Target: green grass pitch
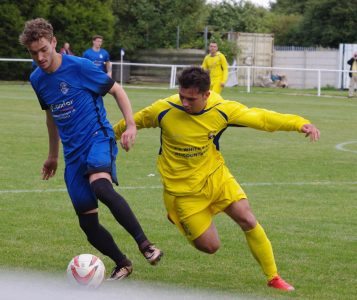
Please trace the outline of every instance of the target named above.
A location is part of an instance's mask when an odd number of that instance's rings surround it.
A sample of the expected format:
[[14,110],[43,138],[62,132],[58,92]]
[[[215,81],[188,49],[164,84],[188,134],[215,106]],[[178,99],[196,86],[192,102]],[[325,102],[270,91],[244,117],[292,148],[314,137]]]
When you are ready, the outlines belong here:
[[[227,216],[220,214],[215,219],[221,239],[222,247],[215,255],[207,255],[199,252],[189,245],[174,226],[167,221],[163,201],[159,175],[156,169],[156,158],[159,147],[159,130],[140,130],[133,150],[128,153],[120,152],[117,163],[120,186],[117,190],[126,197],[151,240],[164,250],[165,255],[160,266],[152,267],[144,261],[130,236],[116,224],[106,207],[100,204],[100,215],[102,222],[113,234],[115,239],[134,264],[134,272],[128,280],[173,285],[180,288],[195,288],[261,299],[353,299],[357,293],[357,234],[357,162],[357,100],[335,97],[297,96],[293,95],[255,92],[249,94],[226,88],[222,94],[226,99],[237,100],[251,107],[261,107],[285,113],[299,114],[309,119],[321,129],[321,141],[312,144],[301,134],[290,132],[267,133],[245,128],[229,128],[221,138],[221,148],[230,169],[245,189],[256,216],[265,229],[273,245],[276,259],[280,274],[295,286],[296,291],[288,294],[267,288],[261,270],[250,254],[241,230]],[[0,86],[0,218],[1,222],[0,239],[0,268],[36,270],[62,275],[71,257],[81,253],[93,253],[101,256],[108,270],[112,267],[112,262],[98,253],[89,245],[79,227],[63,182],[63,164],[62,156],[56,177],[47,182],[40,180],[40,170],[47,153],[47,130],[45,124],[45,114],[41,110],[34,93],[29,85],[4,85]],[[127,88],[135,112],[157,99],[170,95],[176,91],[161,89],[135,89]],[[106,96],[105,101],[109,118],[112,123],[122,117],[112,97]],[[335,146],[351,141],[340,150]]]

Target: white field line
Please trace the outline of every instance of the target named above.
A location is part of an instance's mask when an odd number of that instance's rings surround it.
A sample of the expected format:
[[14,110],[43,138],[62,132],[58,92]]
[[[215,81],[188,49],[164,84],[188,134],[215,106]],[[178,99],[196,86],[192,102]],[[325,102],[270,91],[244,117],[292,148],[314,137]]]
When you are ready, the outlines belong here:
[[335,147],[337,150],[350,152],[357,153],[357,151],[355,150],[348,149],[348,147],[345,147],[351,144],[357,144],[357,141],[346,141],[348,142],[344,142],[336,145]]
[[[357,185],[357,181],[336,182],[330,181],[315,181],[311,182],[267,182],[245,183],[240,183],[241,186],[253,186],[251,187],[258,186],[256,187],[263,186],[311,186],[332,185],[330,186],[341,185]],[[58,188],[54,189],[28,189],[0,190],[0,194],[17,193],[36,193],[67,192],[66,188]],[[150,189],[162,189],[161,185],[156,186],[127,186],[119,187],[119,189],[124,190]]]
[[[11,193],[34,193],[53,192],[67,192],[67,189],[65,188],[57,188],[55,189],[33,189],[13,190],[0,190],[0,194]],[[120,187],[120,189],[130,190],[143,189],[158,189],[163,187],[161,186],[140,186],[134,187],[126,186],[128,187],[123,186],[125,187]]]

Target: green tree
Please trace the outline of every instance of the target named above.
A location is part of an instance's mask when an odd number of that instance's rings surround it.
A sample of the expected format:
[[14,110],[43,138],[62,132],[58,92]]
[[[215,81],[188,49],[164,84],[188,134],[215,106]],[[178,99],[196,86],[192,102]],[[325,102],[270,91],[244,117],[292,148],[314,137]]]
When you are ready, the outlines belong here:
[[[2,41],[0,48],[0,56],[13,58],[17,57],[22,58],[30,58],[28,53],[24,47],[19,44],[18,39],[20,33],[22,32],[25,21],[35,18],[40,17],[47,19],[52,23],[58,42],[58,49],[66,41],[70,42],[73,49],[77,55],[81,55],[86,48],[91,47],[91,39],[92,35],[97,34],[103,35],[105,40],[104,46],[110,51],[112,51],[115,19],[112,12],[112,0],[84,0],[76,2],[69,0],[2,0],[0,3],[0,16],[2,24],[0,28],[0,38]],[[0,73],[1,79],[27,79],[32,66],[28,63],[8,63],[1,63]]]
[[303,17],[302,15],[289,15],[270,13],[264,18],[264,25],[267,31],[274,34],[274,41],[275,45],[299,45],[297,36],[299,35],[301,23],[302,23]]
[[193,43],[197,36],[197,32],[203,29],[208,11],[204,0],[192,0],[188,3],[180,0],[136,0],[132,1],[120,0],[114,0],[113,5],[113,12],[117,19],[115,27],[116,28],[115,37],[115,53],[119,53],[119,49],[124,48],[129,53],[134,53],[136,49],[153,48],[172,48],[176,47],[176,36],[178,25],[180,29],[180,43],[185,44]]
[[[0,36],[2,43],[0,50],[0,57],[11,58],[23,58],[26,53],[22,48],[18,41],[18,34],[22,29],[24,21],[19,8],[15,4],[9,3],[5,3],[0,5],[0,18],[2,24],[0,28]],[[0,79],[5,80],[12,80],[18,78],[20,74],[20,79],[24,79],[29,76],[30,68],[30,64],[26,63],[0,62]]]
[[[272,12],[276,14],[276,17],[285,15],[285,21],[287,21],[286,16],[290,16],[289,25],[280,29],[276,21],[269,24],[278,38],[280,44],[288,44],[306,46],[338,47],[340,43],[357,43],[356,32],[357,25],[356,18],[356,0],[303,0],[299,1],[291,0],[277,0],[275,4],[272,4]],[[280,30],[283,30],[283,35]]]
[[0,49],[0,53],[1,57],[17,57],[19,52],[23,48],[19,45],[18,38],[18,34],[22,29],[24,21],[19,8],[15,5],[10,3],[5,4],[1,5],[0,14],[0,18],[2,24],[0,28],[0,34],[2,45]]
[[225,0],[220,3],[210,5],[210,14],[207,22],[211,26],[221,31],[249,32],[267,32],[267,30],[264,26],[264,18],[268,12],[265,8],[258,7],[249,2],[243,1],[237,1],[239,2]]
[[74,2],[71,0],[67,0],[57,1],[53,0],[51,12],[48,18],[54,27],[58,42],[60,47],[66,41],[70,43],[71,47],[75,54],[81,56],[84,50],[92,46],[91,37],[96,34],[102,35],[104,38],[104,42],[103,47],[110,52],[112,51],[113,45],[115,18],[112,13],[112,0],[103,0],[99,1],[95,0],[85,0]]
[[304,14],[306,6],[309,1],[310,0],[298,0],[300,1],[292,0],[277,0],[271,4],[271,11],[278,14],[282,15],[300,14],[300,15]]
[[52,0],[3,0],[2,3],[7,2],[15,5],[20,9],[21,13],[25,20],[34,19],[32,18],[40,17],[47,18],[51,9],[51,6],[54,1]]
[[356,5],[351,5],[357,1],[345,0],[310,0],[307,5],[303,19],[300,34],[300,43],[306,46],[319,45],[325,47],[338,47],[339,43],[357,43],[356,30],[357,26],[356,15]]

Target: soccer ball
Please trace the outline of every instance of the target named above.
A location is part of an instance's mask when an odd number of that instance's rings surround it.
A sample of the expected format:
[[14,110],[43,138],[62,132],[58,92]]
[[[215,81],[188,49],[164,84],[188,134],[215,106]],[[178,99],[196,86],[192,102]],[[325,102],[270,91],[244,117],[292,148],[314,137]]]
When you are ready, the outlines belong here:
[[105,267],[103,263],[97,256],[90,254],[80,254],[72,259],[68,265],[67,270],[67,277],[70,283],[75,285],[80,286],[87,288],[98,288],[102,283],[104,279],[105,275]]

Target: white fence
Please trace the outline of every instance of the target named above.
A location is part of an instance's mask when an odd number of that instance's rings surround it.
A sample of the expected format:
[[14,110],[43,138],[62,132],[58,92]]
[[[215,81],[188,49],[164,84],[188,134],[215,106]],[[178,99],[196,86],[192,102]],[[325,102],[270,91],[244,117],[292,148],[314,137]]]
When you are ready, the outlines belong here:
[[[287,77],[288,87],[304,89],[311,88],[316,89],[316,93],[319,97],[321,94],[321,88],[326,87],[334,87],[336,88],[338,80],[341,74],[348,73],[348,70],[326,69],[293,68],[273,67],[245,66],[231,66],[229,69],[229,86],[237,85],[246,87],[246,91],[250,94],[252,86],[262,86],[259,81],[261,76],[270,76],[272,74],[283,74]],[[113,62],[114,65],[118,65],[121,69],[125,66],[135,66],[143,68],[157,68],[166,69],[166,73],[170,74],[166,82],[166,87],[172,89],[177,87],[177,75],[179,71],[188,66],[188,65],[151,64],[130,63],[126,62],[121,63],[117,62]],[[309,86],[294,86],[294,77],[297,78],[301,76],[309,79]],[[125,85],[122,77],[118,80],[123,85]],[[333,83],[331,83],[331,74],[334,79]]]
[[[343,69],[339,64],[339,52],[335,49],[327,50],[329,49],[315,51],[303,49],[305,50],[274,51],[272,68],[284,68],[284,71],[289,79],[289,83],[290,87],[307,89],[305,88],[313,88],[317,87],[315,69],[326,70],[336,70]],[[322,86],[327,86],[339,88],[338,82],[338,73],[330,72],[325,71],[323,75],[323,81]],[[307,70],[302,72],[301,69]]]
[[[336,81],[344,74],[349,72],[348,70],[309,68],[296,68],[274,67],[244,66],[231,66],[229,69],[229,86],[244,86],[249,94],[253,86],[262,86],[259,81],[262,76],[270,77],[273,74],[283,74],[287,76],[288,87],[295,88],[312,88],[316,89],[316,94],[320,96],[322,87],[337,87],[336,83],[332,85],[330,79],[332,74]],[[188,66],[188,65],[153,64],[134,63],[126,62],[113,62],[114,66],[119,69],[119,74],[115,79],[123,85],[142,87],[142,83],[138,79],[138,84],[131,82],[127,83],[123,80],[125,71],[131,73],[133,68],[140,70],[141,74],[146,73],[148,78],[158,77],[158,80],[151,80],[152,86],[172,89],[177,88],[177,75],[179,71]],[[309,78],[309,86],[294,86],[294,79],[300,77]],[[32,59],[22,59],[0,58],[0,61],[11,62],[27,62],[31,63]],[[157,70],[152,76],[153,69]]]
[[[350,71],[344,70],[318,69],[296,68],[268,67],[246,66],[239,66],[234,70],[229,71],[232,77],[232,72],[235,73],[238,80],[238,84],[246,86],[247,93],[251,92],[251,86],[260,86],[259,79],[260,75],[256,74],[267,74],[264,76],[269,76],[269,74],[282,74],[286,75],[288,87],[297,88],[311,88],[316,89],[317,96],[321,96],[321,88],[326,87],[337,87],[331,84],[330,80],[325,78],[330,78],[329,74],[333,74],[337,81],[341,74],[347,73]],[[294,82],[294,77],[296,78],[302,76],[305,78],[309,77],[309,86],[295,86],[290,82]]]

